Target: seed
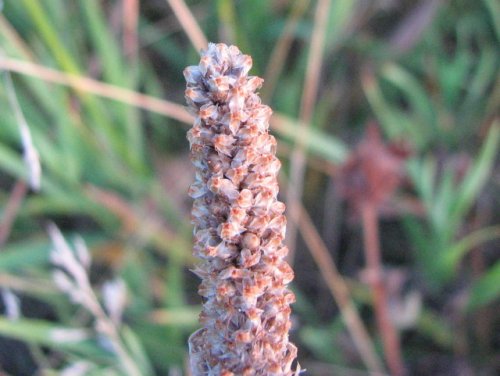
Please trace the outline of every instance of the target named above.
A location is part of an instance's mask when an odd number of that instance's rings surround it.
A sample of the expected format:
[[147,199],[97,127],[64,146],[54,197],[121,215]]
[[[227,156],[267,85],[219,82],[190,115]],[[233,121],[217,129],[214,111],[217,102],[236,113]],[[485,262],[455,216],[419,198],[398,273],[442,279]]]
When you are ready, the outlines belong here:
[[260,245],[260,241],[259,237],[255,234],[251,232],[246,232],[243,236],[242,243],[243,247],[247,248],[251,250],[255,249]]

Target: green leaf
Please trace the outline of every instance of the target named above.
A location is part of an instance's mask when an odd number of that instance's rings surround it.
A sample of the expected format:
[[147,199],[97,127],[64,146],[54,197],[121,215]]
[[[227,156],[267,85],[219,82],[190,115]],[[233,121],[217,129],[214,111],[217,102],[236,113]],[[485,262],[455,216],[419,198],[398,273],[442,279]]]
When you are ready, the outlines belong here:
[[435,161],[429,157],[422,160],[412,159],[407,164],[408,172],[417,191],[425,206],[428,211],[432,210],[432,207],[434,203],[434,191],[437,167]]
[[106,355],[93,338],[92,333],[86,329],[66,327],[45,320],[29,319],[24,318],[15,320],[8,319],[4,316],[0,316],[0,335],[20,340],[29,343],[48,346],[61,350],[65,350],[74,353],[84,355],[90,358],[105,360]]
[[[345,144],[337,138],[331,136],[320,130],[312,128],[309,128],[305,137],[307,139],[306,144],[307,149],[312,153],[325,158],[337,164],[345,160],[348,154],[348,150]],[[279,122],[276,122],[273,130],[285,137],[291,139],[296,144],[298,136],[300,133],[299,128],[299,121],[296,121],[283,115],[275,115],[275,117],[279,116]]]
[[[160,368],[160,374],[168,374],[168,369],[173,366],[177,366],[182,363],[186,356],[187,348],[186,343],[186,339],[188,335],[185,331],[181,341],[176,342],[177,338],[172,338],[166,328],[162,326],[140,323],[134,325],[134,330],[141,339],[143,346],[145,347],[150,358],[154,363],[156,367]],[[192,326],[190,330],[195,330]],[[168,351],[164,351],[167,347]]]
[[442,174],[440,182],[434,197],[432,205],[428,207],[434,229],[445,238],[452,232],[452,227],[449,220],[450,212],[450,208],[455,198],[454,185],[454,172],[451,170],[444,170]]
[[453,332],[450,326],[448,321],[444,320],[441,315],[439,315],[427,309],[423,309],[420,315],[417,323],[418,329],[421,334],[430,338],[437,344],[445,348],[451,349],[453,345],[454,341]]
[[424,89],[417,79],[400,66],[393,64],[386,64],[381,71],[383,77],[394,85],[403,93],[408,100],[412,109],[415,114],[415,117],[419,119],[418,130],[419,132],[428,136],[432,136],[432,132],[435,128],[435,115],[432,103],[427,92]]
[[0,169],[3,173],[7,172],[19,179],[26,180],[28,179],[27,169],[26,169],[21,156],[15,152],[10,148],[0,143]]
[[307,326],[302,328],[299,333],[301,340],[316,357],[325,361],[333,363],[338,363],[342,362],[342,359],[336,351],[330,351],[338,346],[335,339],[339,337],[338,336],[344,326],[343,322],[339,314],[332,322],[332,324],[327,327],[317,327]]
[[105,80],[114,85],[126,86],[128,80],[125,80],[123,63],[124,59],[119,48],[119,41],[116,40],[108,29],[106,20],[100,1],[92,0],[88,0],[79,3],[82,10],[82,14],[85,20],[85,25],[89,33],[90,39],[96,52],[100,58]]
[[498,42],[500,43],[500,5],[497,0],[483,0],[490,14]]
[[497,120],[491,127],[481,151],[473,166],[468,172],[459,188],[456,200],[451,210],[451,218],[458,221],[463,217],[470,208],[470,207],[489,177],[491,172],[498,148],[500,132],[500,125]]
[[347,0],[338,0],[332,2],[330,9],[329,20],[327,27],[327,33],[328,37],[326,43],[327,44],[326,49],[331,50],[337,48],[351,25],[351,21],[357,9],[357,5],[355,1]]
[[125,344],[128,349],[134,360],[134,361],[141,371],[142,376],[151,375],[155,375],[151,364],[141,343],[134,332],[128,327],[124,326],[121,331],[122,336]]
[[473,58],[469,51],[460,49],[452,60],[446,59],[442,60],[440,66],[440,72],[438,76],[440,83],[440,85],[445,102],[449,109],[452,110],[459,105],[460,94],[465,82],[471,66],[473,62]]
[[[48,240],[48,237],[34,236],[30,239],[17,242],[12,242],[3,247],[0,253],[0,272],[11,272],[18,271],[22,269],[33,268],[39,267],[45,265],[49,262],[49,252],[51,248],[51,244]],[[93,234],[86,234],[82,237],[87,245],[91,247],[97,246],[106,240],[101,234],[97,233]]]
[[402,139],[411,137],[413,143],[417,146],[423,145],[425,141],[424,134],[414,122],[412,118],[405,112],[390,104],[390,100],[386,99],[375,76],[367,73],[362,82],[365,95],[379,123],[384,131],[390,139]]
[[4,247],[0,253],[0,272],[6,272],[13,271],[28,267],[34,267],[48,263],[49,255],[50,245],[46,239],[40,237],[16,243],[10,243],[8,246]]
[[241,23],[237,14],[235,6],[235,2],[231,0],[217,0],[216,3],[217,13],[220,23],[220,27],[224,27],[225,33],[228,34],[231,43],[234,43],[239,46],[242,51],[249,51],[249,44],[247,36],[243,29],[239,26]]
[[472,285],[471,292],[467,308],[468,311],[472,311],[491,303],[499,298],[500,298],[500,261],[497,261],[495,265],[488,270],[484,275]]
[[24,4],[25,9],[32,19],[38,31],[49,47],[58,62],[67,72],[75,74],[79,73],[79,69],[75,62],[59,38],[58,33],[48,16],[47,13],[39,1],[21,0]]
[[476,231],[468,235],[450,247],[442,257],[445,268],[451,272],[456,270],[459,262],[469,250],[483,243],[500,237],[500,226],[491,226]]
[[[125,65],[125,58],[119,48],[120,44],[109,30],[102,6],[100,1],[92,0],[88,0],[80,3],[85,19],[91,42],[98,55],[102,65],[104,80],[114,85],[134,89],[138,71],[133,68]],[[142,166],[141,154],[143,150],[143,141],[142,128],[138,114],[138,110],[136,108],[119,103],[113,103],[109,107],[116,114],[118,122],[122,125],[128,147],[127,153],[123,156],[126,160],[140,171],[145,166]]]
[[494,81],[499,68],[498,63],[500,57],[498,52],[499,51],[489,47],[483,47],[476,67],[474,73],[471,83],[468,89],[468,96],[467,100],[470,101],[474,98],[480,100],[485,93],[490,83]]

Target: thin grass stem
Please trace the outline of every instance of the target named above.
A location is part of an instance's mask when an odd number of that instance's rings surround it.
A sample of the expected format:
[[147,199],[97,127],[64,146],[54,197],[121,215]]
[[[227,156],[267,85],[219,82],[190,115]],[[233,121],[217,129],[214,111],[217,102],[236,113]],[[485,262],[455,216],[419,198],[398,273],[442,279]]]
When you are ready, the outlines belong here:
[[25,182],[19,179],[15,184],[11,192],[3,211],[3,215],[0,221],[0,249],[5,244],[10,234],[12,226],[18,213],[24,199],[28,191],[28,188]]
[[205,36],[198,23],[184,1],[182,0],[166,0],[172,9],[187,35],[195,49],[199,51],[206,48],[208,44],[207,38]]
[[290,213],[293,218],[298,218],[298,228],[331,293],[339,308],[347,328],[364,363],[368,370],[376,374],[384,374],[384,369],[382,363],[377,355],[372,341],[351,299],[349,289],[346,283],[336,267],[334,262],[326,246],[320,236],[305,208],[301,205],[296,205],[294,201],[291,205],[288,206]]
[[138,35],[137,31],[138,27],[139,9],[139,0],[123,0],[123,47],[125,55],[127,56],[132,63],[136,63],[138,48]]
[[66,73],[25,61],[13,59],[5,57],[0,57],[0,69],[2,69],[35,77],[51,82],[71,87],[76,90],[79,90],[126,103],[147,110],[161,114],[187,124],[192,123],[192,116],[187,112],[183,106],[164,100],[136,92],[132,90],[122,88],[85,77]]
[[[314,27],[311,39],[311,46],[308,58],[306,75],[305,79],[303,96],[301,102],[299,118],[301,121],[298,131],[297,143],[290,160],[290,184],[286,199],[287,204],[298,202],[302,199],[306,160],[306,152],[307,136],[306,127],[310,125],[313,115],[315,99],[317,94],[323,57],[323,50],[327,25],[328,16],[331,5],[331,0],[319,0],[316,9],[315,16]],[[292,221],[287,231],[287,245],[290,250],[288,260],[292,266],[293,264],[296,241],[297,231],[295,224],[299,221]]]
[[263,88],[261,94],[264,101],[269,101],[276,87],[277,83],[285,64],[285,60],[293,42],[294,31],[297,27],[298,23],[310,4],[310,0],[296,0],[282,32],[272,51],[264,76],[264,79],[266,84]]
[[388,309],[387,292],[383,281],[382,272],[381,257],[376,206],[369,202],[362,204],[361,210],[363,227],[363,233],[367,268],[373,296],[373,302],[378,329],[381,337],[388,366],[393,376],[400,376],[405,374],[404,365],[401,356],[401,352],[399,338],[395,328],[390,319]]

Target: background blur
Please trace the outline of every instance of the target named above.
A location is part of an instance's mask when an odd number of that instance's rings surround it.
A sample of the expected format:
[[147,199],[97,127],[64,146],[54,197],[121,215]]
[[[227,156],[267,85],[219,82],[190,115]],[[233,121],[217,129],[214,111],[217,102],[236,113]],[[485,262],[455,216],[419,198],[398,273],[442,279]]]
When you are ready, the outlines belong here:
[[[282,171],[282,198],[299,210],[289,211],[288,241],[296,274],[292,287],[297,296],[291,338],[299,346],[299,361],[310,375],[366,375],[386,358],[376,319],[365,255],[375,244],[363,240],[363,231],[379,227],[386,306],[391,324],[398,332],[404,365],[411,375],[494,375],[500,368],[499,172],[498,168],[500,84],[500,5],[499,1],[321,0],[184,1],[175,0],[4,0],[0,20],[0,313],[0,373],[10,375],[98,375],[143,374],[179,375],[186,374],[187,337],[197,328],[201,301],[196,292],[198,281],[192,273],[190,203],[186,192],[193,178],[185,135],[191,121],[184,108],[184,67],[199,63],[198,46],[208,40],[235,44],[255,61],[252,73],[266,79],[260,96],[275,110],[270,130],[278,139]],[[376,209],[376,221],[362,220],[364,202]],[[372,184],[362,173],[367,171],[382,178]],[[382,190],[375,200],[371,195],[375,187]],[[359,324],[349,327],[343,317]],[[118,342],[123,353],[112,352]]]

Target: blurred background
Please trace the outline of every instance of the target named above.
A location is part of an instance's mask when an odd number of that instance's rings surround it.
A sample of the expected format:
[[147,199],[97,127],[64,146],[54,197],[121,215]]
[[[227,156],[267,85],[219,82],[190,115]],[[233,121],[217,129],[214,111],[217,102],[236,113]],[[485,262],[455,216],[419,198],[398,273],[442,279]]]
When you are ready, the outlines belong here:
[[187,337],[197,329],[201,300],[197,294],[198,279],[188,270],[197,262],[191,255],[190,201],[186,192],[193,179],[186,133],[192,120],[184,108],[184,67],[199,63],[198,50],[208,41],[232,43],[254,58],[252,73],[266,79],[260,97],[275,110],[270,130],[278,139],[278,154],[282,162],[281,200],[289,205],[287,241],[295,271],[292,340],[299,348],[299,363],[312,375],[408,374],[413,375],[495,375],[500,369],[500,218],[498,153],[500,125],[500,3],[495,0],[317,0],[189,1],[177,0],[4,0],[0,18],[0,369],[1,375],[186,375]]

